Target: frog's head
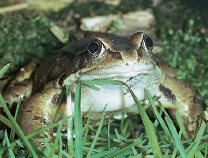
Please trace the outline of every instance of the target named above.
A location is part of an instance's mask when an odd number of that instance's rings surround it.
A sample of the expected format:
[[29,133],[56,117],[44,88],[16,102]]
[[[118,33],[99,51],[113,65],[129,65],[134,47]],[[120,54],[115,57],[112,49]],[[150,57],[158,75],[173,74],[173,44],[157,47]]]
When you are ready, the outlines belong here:
[[82,80],[95,79],[105,79],[109,78],[113,79],[126,78],[130,78],[142,73],[147,73],[156,67],[155,61],[151,57],[149,51],[151,51],[153,47],[153,42],[151,38],[142,32],[136,32],[128,38],[124,37],[112,36],[114,37],[108,36],[99,36],[95,37],[89,42],[87,46],[88,56],[87,61],[85,67],[79,70],[74,74],[68,76],[65,80],[65,84],[74,78],[78,78]]

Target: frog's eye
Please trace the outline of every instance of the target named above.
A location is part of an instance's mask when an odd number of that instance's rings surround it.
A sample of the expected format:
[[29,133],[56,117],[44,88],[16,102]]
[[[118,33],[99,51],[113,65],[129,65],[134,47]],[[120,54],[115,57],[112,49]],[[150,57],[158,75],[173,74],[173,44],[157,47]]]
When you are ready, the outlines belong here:
[[105,52],[105,46],[104,48],[103,44],[99,41],[94,40],[92,41],[88,44],[87,49],[89,53],[92,57],[97,57],[102,54],[103,54],[104,50]]
[[148,36],[146,36],[145,39],[145,45],[148,51],[152,51],[153,47],[154,43],[153,45],[153,40]]

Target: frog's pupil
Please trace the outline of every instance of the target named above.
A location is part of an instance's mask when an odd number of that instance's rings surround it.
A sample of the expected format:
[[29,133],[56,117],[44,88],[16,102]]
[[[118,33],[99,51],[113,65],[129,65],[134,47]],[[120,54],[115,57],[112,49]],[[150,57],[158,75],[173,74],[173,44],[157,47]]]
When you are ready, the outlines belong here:
[[88,46],[88,50],[89,52],[94,53],[98,51],[99,49],[99,44],[96,42],[90,42]]
[[149,47],[153,47],[153,41],[148,35],[146,38],[146,45]]

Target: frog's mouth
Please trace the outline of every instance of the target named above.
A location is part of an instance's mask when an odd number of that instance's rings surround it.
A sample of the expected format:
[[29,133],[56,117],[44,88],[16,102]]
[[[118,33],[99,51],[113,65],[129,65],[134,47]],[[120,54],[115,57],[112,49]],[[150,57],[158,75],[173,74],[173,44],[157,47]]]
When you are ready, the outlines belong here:
[[141,64],[135,63],[137,64],[129,65],[123,65],[113,66],[106,68],[97,68],[88,70],[84,72],[79,72],[80,80],[89,80],[98,79],[102,79],[117,78],[115,79],[122,78],[129,78],[134,77],[140,74],[147,74],[153,72],[151,71],[155,69],[155,66],[151,64]]

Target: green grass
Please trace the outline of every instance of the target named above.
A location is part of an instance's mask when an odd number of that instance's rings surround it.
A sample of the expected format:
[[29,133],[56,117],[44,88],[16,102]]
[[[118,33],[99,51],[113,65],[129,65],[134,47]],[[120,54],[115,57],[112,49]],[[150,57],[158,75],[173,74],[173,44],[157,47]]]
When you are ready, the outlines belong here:
[[7,116],[10,121],[12,126],[14,127],[16,131],[15,131],[17,134],[22,140],[27,148],[31,153],[33,156],[33,157],[37,158],[38,157],[36,152],[33,148],[33,147],[29,141],[26,137],[21,129],[11,114],[4,101],[2,96],[0,94],[0,104],[2,107]]

